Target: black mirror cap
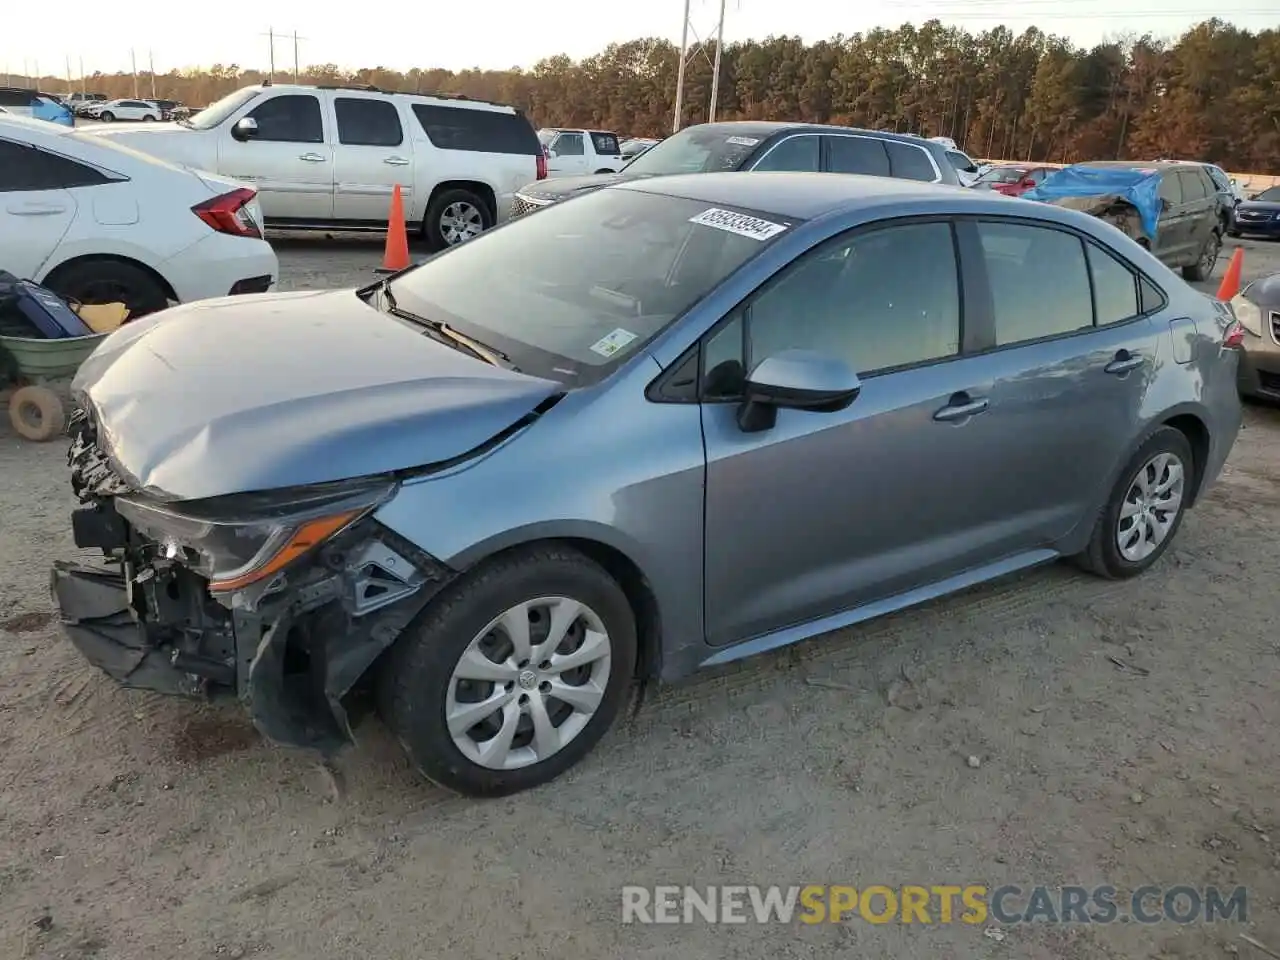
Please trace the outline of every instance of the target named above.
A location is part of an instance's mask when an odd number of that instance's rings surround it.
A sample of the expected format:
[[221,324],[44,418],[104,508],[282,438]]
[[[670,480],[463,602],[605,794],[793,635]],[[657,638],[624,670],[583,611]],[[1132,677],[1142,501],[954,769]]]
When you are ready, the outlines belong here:
[[744,399],[738,414],[739,427],[748,433],[771,428],[776,422],[776,411],[782,407],[813,412],[836,412],[850,406],[861,392],[861,383],[855,372],[840,359],[805,350],[787,350],[760,361],[742,387]]

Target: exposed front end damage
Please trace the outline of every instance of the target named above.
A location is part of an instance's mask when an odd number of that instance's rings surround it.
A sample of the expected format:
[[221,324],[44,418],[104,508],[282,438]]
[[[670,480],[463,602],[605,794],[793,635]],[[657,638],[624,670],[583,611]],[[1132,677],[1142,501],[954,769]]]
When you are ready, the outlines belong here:
[[[260,732],[275,743],[330,751],[353,739],[344,699],[437,591],[456,574],[373,520],[371,505],[357,510],[340,501],[342,490],[330,497],[332,521],[273,520],[293,532],[264,546],[286,558],[267,574],[212,581],[181,537],[158,536],[129,518],[138,516],[139,496],[101,448],[92,417],[82,412],[72,419],[71,481],[82,506],[72,515],[75,545],[102,551],[106,563],[55,563],[51,586],[67,635],[88,660],[126,686],[191,697],[234,695],[246,706]],[[182,518],[208,531],[217,525],[198,514]]]
[[1102,194],[1094,196],[1071,196],[1058,198],[1051,201],[1056,205],[1087,213],[1113,225],[1119,229],[1133,240],[1148,243],[1153,239],[1146,234],[1141,215],[1137,208],[1126,198],[1118,194]]

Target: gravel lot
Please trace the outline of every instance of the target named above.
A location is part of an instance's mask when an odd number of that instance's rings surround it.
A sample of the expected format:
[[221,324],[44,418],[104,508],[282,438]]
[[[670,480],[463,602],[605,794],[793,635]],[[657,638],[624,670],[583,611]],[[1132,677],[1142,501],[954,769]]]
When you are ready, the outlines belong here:
[[[551,788],[486,804],[457,799],[418,783],[376,721],[331,770],[263,743],[237,712],[124,691],[85,665],[52,624],[45,575],[51,560],[71,553],[63,446],[24,444],[0,425],[0,665],[0,953],[5,958],[505,958],[684,960],[703,957],[1037,958],[1264,957],[1240,932],[1280,951],[1280,821],[1275,758],[1280,751],[1280,611],[1273,592],[1280,575],[1280,411],[1253,406],[1222,481],[1188,518],[1173,551],[1138,582],[1108,584],[1057,566],[837,634],[657,693],[578,769]],[[623,884],[967,883],[1248,886],[1249,923],[1006,927],[1001,941],[972,926],[833,925],[640,927],[619,923]],[[307,239],[279,242],[285,288],[350,286],[372,277],[381,242]],[[1280,246],[1247,243],[1246,274],[1280,272]]]

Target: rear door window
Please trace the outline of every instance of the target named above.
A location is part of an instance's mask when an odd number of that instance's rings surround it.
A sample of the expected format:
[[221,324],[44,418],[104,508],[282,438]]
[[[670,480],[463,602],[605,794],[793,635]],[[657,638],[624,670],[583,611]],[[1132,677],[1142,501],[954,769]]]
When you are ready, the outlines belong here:
[[1183,203],[1183,193],[1176,172],[1166,172],[1160,176],[1159,198],[1169,201],[1171,207]]
[[927,151],[915,145],[893,140],[885,140],[884,144],[889,157],[891,176],[898,178],[929,182],[936,181],[939,176]]
[[1208,195],[1204,178],[1196,170],[1184,170],[1176,173],[1181,184],[1184,202],[1206,199]]
[[337,97],[334,102],[339,144],[387,147],[400,145],[404,140],[398,109],[391,101],[366,98]]
[[265,101],[246,115],[256,120],[258,131],[255,140],[278,142],[324,143],[324,129],[318,97],[310,95],[280,95]]
[[438,148],[474,152],[512,154],[536,156],[541,152],[539,140],[544,136],[549,143],[554,134],[536,134],[526,117],[520,113],[492,110],[482,110],[431,104],[414,104],[411,109],[415,117],[432,144]]
[[994,307],[997,346],[1005,346],[1055,336],[1093,326],[1093,298],[1083,242],[1076,236],[1055,229],[1010,222],[984,221],[977,224]]
[[599,155],[615,155],[619,154],[620,150],[619,142],[614,134],[601,132],[591,132],[591,137],[595,153]]
[[876,138],[856,136],[833,136],[827,136],[829,171],[835,173],[861,174],[888,177],[890,173],[890,165],[883,141]]

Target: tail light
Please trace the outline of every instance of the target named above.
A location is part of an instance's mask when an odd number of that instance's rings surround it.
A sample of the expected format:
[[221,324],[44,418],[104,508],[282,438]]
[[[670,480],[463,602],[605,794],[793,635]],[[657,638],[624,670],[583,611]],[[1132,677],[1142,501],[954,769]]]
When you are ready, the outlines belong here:
[[548,169],[547,158],[545,148],[541,148],[536,158],[536,180],[543,180],[548,178]]
[[1228,325],[1224,333],[1222,347],[1228,349],[1239,349],[1243,347],[1245,331],[1243,325],[1237,320],[1233,319]]
[[192,207],[192,212],[214,230],[229,235],[261,239],[263,234],[248,205],[256,198],[256,191],[249,188],[239,188],[212,198]]

